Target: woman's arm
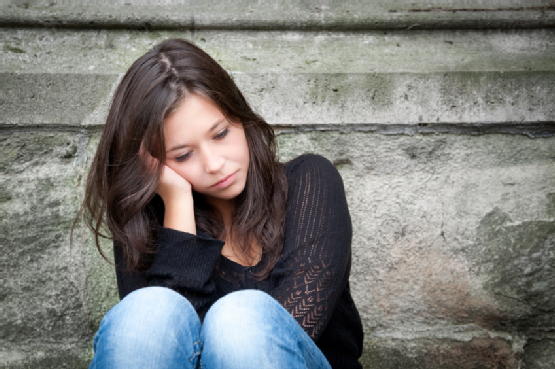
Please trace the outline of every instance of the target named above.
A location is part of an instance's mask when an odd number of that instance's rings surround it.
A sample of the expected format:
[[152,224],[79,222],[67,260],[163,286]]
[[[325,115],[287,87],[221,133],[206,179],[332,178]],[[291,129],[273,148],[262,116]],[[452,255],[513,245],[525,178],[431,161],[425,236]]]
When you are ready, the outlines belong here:
[[209,308],[218,298],[214,282],[211,277],[213,271],[221,253],[221,249],[224,243],[203,234],[195,235],[167,228],[159,227],[156,245],[157,251],[149,268],[145,272],[129,271],[126,265],[121,248],[114,244],[114,251],[119,293],[121,299],[134,290],[149,286],[160,286],[170,288],[181,294],[189,300],[202,319]]
[[298,158],[289,164],[289,187],[285,233],[284,256],[277,262],[272,275],[276,281],[277,285],[272,294],[293,316],[304,329],[316,341],[325,328],[338,303],[340,297],[348,282],[350,269],[352,229],[342,179],[335,167],[325,158],[314,155],[306,155]]
[[[120,292],[120,299],[136,289],[148,286],[160,286],[170,288],[178,292],[188,299],[202,318],[209,307],[217,299],[215,286],[210,277],[220,256],[223,242],[212,238],[204,234],[197,236],[194,218],[193,200],[190,183],[170,168],[164,165],[157,192],[159,196],[157,201],[161,200],[165,206],[153,207],[163,209],[163,221],[164,227],[157,228],[156,250],[149,268],[144,272],[128,272],[121,248],[115,244],[114,249],[117,268],[118,287]],[[144,160],[152,162],[156,160],[147,153],[142,153]]]

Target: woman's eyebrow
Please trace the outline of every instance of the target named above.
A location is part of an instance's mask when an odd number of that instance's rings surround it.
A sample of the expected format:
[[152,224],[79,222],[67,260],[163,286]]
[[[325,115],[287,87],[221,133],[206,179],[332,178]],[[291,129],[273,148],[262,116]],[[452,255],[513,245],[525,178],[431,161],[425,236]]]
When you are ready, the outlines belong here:
[[183,148],[187,146],[186,144],[180,144],[178,145],[173,147],[169,150],[166,151],[166,154],[170,153],[170,152],[178,150]]
[[[208,132],[212,132],[213,131],[223,122],[227,121],[227,118],[224,117],[213,124],[208,131]],[[179,144],[175,146],[166,151],[166,155],[167,154],[173,151],[181,149],[189,145],[186,144]]]
[[209,130],[209,132],[211,132],[217,128],[219,124],[220,125],[223,122],[227,120],[225,117],[221,119],[214,123]]

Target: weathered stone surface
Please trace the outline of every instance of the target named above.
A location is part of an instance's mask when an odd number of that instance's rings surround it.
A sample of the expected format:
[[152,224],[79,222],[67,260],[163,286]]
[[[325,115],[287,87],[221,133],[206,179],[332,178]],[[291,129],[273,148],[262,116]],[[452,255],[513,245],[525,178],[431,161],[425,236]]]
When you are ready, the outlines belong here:
[[399,368],[428,369],[520,369],[521,353],[514,353],[511,343],[501,338],[491,338],[486,336],[475,338],[467,342],[448,339],[421,339],[417,340],[395,339],[379,339],[372,338],[365,342],[365,352],[361,362],[365,369],[395,369]]
[[15,369],[53,369],[57,368],[72,369],[87,369],[91,360],[92,353],[90,348],[92,344],[90,344],[85,347],[73,348],[66,346],[42,344],[34,346],[27,346],[24,352],[11,351],[7,354],[2,354],[2,362],[4,368]]
[[539,340],[529,340],[528,344],[525,347],[526,354],[522,368],[525,369],[549,369],[555,367],[555,338],[552,334],[551,338],[546,338]]
[[[396,125],[481,123],[485,121],[499,123],[549,122],[555,115],[555,107],[547,101],[555,94],[555,73],[550,72],[504,73],[495,72],[479,73],[464,72],[445,74],[295,74],[291,75],[275,74],[236,74],[234,78],[256,108],[272,124],[301,126],[305,124],[367,124]],[[66,125],[98,125],[102,123],[109,106],[107,97],[119,78],[113,75],[51,74],[4,74],[0,78],[4,83],[6,94],[4,122],[8,124],[25,125],[61,124]],[[27,108],[20,109],[23,102]]]
[[[3,86],[3,93],[6,97],[3,106],[3,118],[4,123],[20,125],[41,125],[50,124],[81,125],[86,123],[86,119],[91,116],[107,97],[113,84],[117,81],[117,76],[112,75],[54,74],[49,73],[43,74],[4,74],[0,74],[0,80]],[[105,104],[106,109],[109,104]]]
[[0,28],[4,43],[2,71],[16,73],[67,73],[90,74],[123,74],[131,63],[156,44],[167,38],[181,37],[195,42],[231,72],[266,74],[329,73],[397,73],[504,72],[553,71],[555,58],[555,30],[549,29],[528,30],[452,31],[417,31],[311,32],[217,31],[213,30],[191,31],[160,31],[144,32],[124,30],[86,30],[18,29]]
[[[505,326],[516,326],[525,330],[529,327],[555,327],[555,298],[546,291],[555,289],[555,222],[551,219],[555,218],[555,214],[551,213],[549,220],[541,221],[537,220],[514,222],[509,215],[496,207],[483,218],[477,230],[477,240],[473,252],[467,255],[479,266],[480,273],[490,275],[484,286],[487,290],[494,294],[499,303],[511,310],[518,312],[516,316],[505,316],[499,323]],[[546,204],[551,208],[555,203],[555,193],[547,193]]]
[[85,136],[78,134],[56,133],[3,132],[1,140],[3,156],[0,162],[2,190],[2,252],[3,296],[2,361],[10,367],[56,367],[81,368],[90,355],[91,331],[87,309],[86,266],[82,247],[77,241],[71,248],[69,240],[70,230],[78,209],[81,192],[79,186],[83,173]]
[[88,1],[52,2],[48,0],[14,0],[3,3],[0,22],[12,26],[44,26],[101,28],[176,29],[200,29],[204,28],[223,29],[345,29],[354,30],[385,29],[432,29],[542,27],[553,25],[555,18],[553,3],[548,0],[498,0],[482,1],[444,0],[431,2],[404,0],[374,1],[346,0],[342,1],[324,0],[289,0],[285,1],[253,0],[224,1],[220,0],[187,0],[170,1],[148,0]]
[[[238,84],[256,109],[271,123],[281,125],[332,124],[413,124],[461,124],[554,122],[555,108],[550,99],[555,93],[555,30],[512,32],[502,31],[441,33],[415,35],[407,32],[341,33],[292,33],[198,32],[192,38],[231,71]],[[86,125],[102,123],[109,105],[109,99],[120,76],[134,59],[164,38],[190,36],[186,33],[172,32],[141,33],[135,32],[78,32],[43,30],[4,30],[8,51],[4,53],[3,94],[5,113],[2,118],[5,123],[21,125],[53,124]],[[27,109],[19,109],[23,102]]]
[[[363,124],[367,123],[380,124],[459,123],[548,121],[555,117],[555,108],[538,109],[539,106],[549,106],[547,99],[555,94],[555,73],[547,72],[513,73],[486,72],[464,72],[460,73],[438,74],[326,74],[262,75],[242,74],[235,77],[238,83],[248,95],[253,103],[271,123],[301,125],[309,123],[330,124]],[[539,93],[526,93],[534,89]]]

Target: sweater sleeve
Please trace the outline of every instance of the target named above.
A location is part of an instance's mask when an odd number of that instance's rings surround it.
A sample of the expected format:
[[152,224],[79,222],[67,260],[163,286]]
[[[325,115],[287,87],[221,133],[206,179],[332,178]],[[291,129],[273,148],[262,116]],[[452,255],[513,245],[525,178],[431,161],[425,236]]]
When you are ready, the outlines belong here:
[[[157,251],[149,268],[144,272],[125,272],[125,267],[117,267],[118,286],[121,299],[129,293],[139,288],[150,286],[160,286],[172,289],[184,296],[189,300],[202,319],[208,309],[218,298],[214,282],[211,276],[221,253],[221,249],[224,243],[203,234],[197,236],[159,226],[156,244]],[[114,246],[116,266],[125,266],[121,248]]]
[[291,162],[285,231],[284,254],[276,264],[273,272],[275,287],[272,294],[292,315],[308,334],[316,341],[324,330],[337,305],[341,295],[347,284],[350,270],[352,228],[342,180],[335,167],[325,158],[314,155],[305,155]]

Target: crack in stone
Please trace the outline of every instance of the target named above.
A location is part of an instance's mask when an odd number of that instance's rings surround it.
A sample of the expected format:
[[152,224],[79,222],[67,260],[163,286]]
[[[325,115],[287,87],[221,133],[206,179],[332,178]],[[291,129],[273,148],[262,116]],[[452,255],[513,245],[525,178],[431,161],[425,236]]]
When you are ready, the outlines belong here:
[[544,309],[540,307],[532,305],[529,303],[523,300],[516,297],[504,295],[504,294],[498,292],[494,292],[493,291],[494,295],[506,298],[520,303],[524,305],[528,306],[533,309],[541,311],[543,313],[550,313],[554,311],[548,309]]
[[400,9],[410,12],[486,12],[509,11],[544,11],[555,10],[555,5],[544,5],[546,6],[526,7],[519,7],[497,8],[445,8],[441,7],[427,8],[418,8]]

